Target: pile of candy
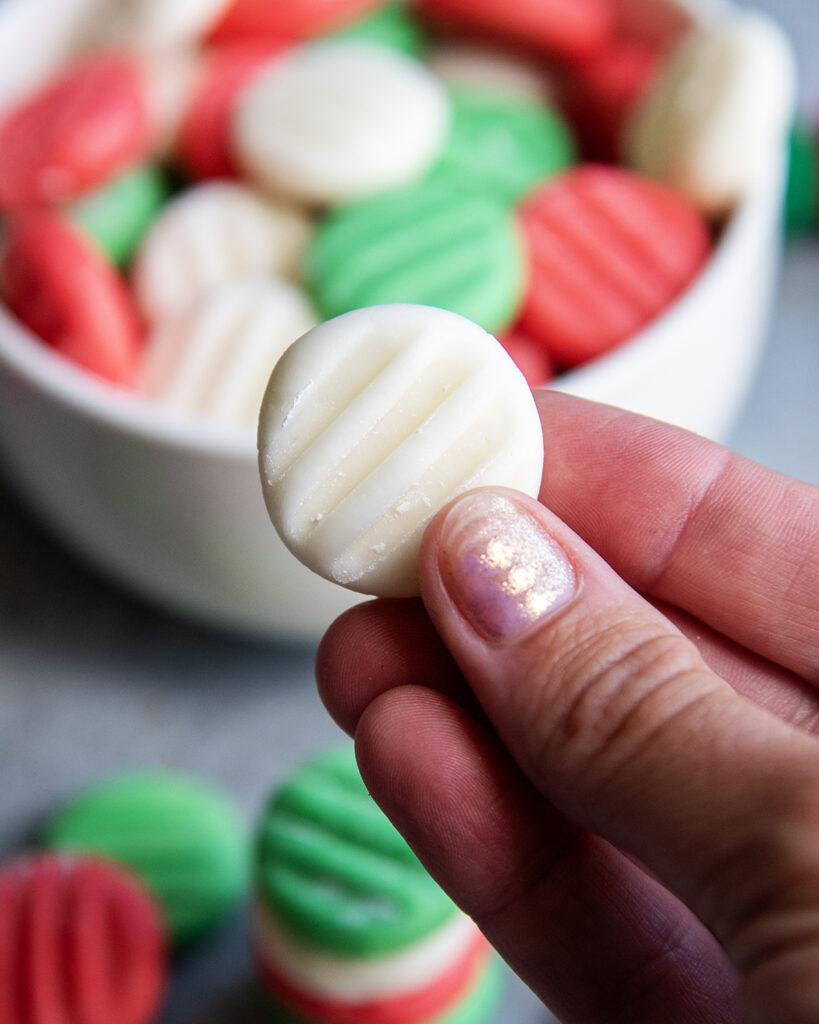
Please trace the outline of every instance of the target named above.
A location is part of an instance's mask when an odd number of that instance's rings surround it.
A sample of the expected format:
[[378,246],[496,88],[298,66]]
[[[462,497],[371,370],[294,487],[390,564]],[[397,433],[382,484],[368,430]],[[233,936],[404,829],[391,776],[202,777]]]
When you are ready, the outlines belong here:
[[259,973],[278,1006],[275,1019],[320,1024],[482,1024],[494,1014],[502,990],[499,963],[474,923],[460,912],[430,877],[368,794],[357,769],[351,743],[302,765],[270,796],[258,826],[254,857],[238,815],[220,794],[185,776],[146,773],[110,779],[69,800],[45,827],[41,848],[0,866],[0,1019],[5,1024],[148,1024],[158,1018],[174,958],[214,932],[248,895],[252,896],[252,946]]
[[182,412],[253,424],[270,370],[288,345],[319,321],[359,307],[398,301],[434,305],[460,313],[498,336],[533,385],[615,348],[663,312],[695,279],[709,256],[714,232],[752,187],[758,169],[785,137],[794,88],[791,52],[777,28],[761,16],[746,13],[689,33],[671,5],[635,19],[618,0],[505,0],[418,0],[414,3],[379,0],[192,0],[183,4],[113,1],[82,55],[0,121],[0,209],[5,215],[0,294],[8,309],[47,344],[99,377],[153,397]]

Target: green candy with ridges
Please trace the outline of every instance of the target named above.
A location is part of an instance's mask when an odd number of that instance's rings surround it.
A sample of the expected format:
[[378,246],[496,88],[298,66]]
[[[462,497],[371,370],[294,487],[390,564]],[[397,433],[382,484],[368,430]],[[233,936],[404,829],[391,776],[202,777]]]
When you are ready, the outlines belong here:
[[452,91],[453,123],[448,144],[428,176],[430,180],[448,183],[456,188],[474,191],[513,205],[539,183],[564,170],[576,162],[577,150],[572,131],[562,116],[536,100],[488,90],[469,91],[457,89]]
[[797,124],[792,129],[790,140],[790,159],[785,208],[785,223],[789,235],[807,234],[819,227],[819,143],[813,132],[807,127]]
[[316,232],[307,259],[308,286],[323,317],[330,318],[358,308],[390,303],[413,303],[443,308],[461,314],[493,333],[509,325],[519,309],[525,282],[525,262],[523,245],[512,211],[494,200],[440,183],[427,182],[343,207],[330,214]]
[[402,2],[388,3],[368,16],[358,20],[333,34],[334,38],[348,39],[379,44],[413,56],[419,56],[425,48],[425,38],[420,26],[407,9],[406,4]]
[[44,845],[57,850],[88,853],[119,862],[143,880],[163,910],[168,931],[176,947],[187,945],[211,931],[236,907],[247,889],[250,864],[249,835],[233,806],[222,795],[188,777],[167,773],[144,773],[108,780],[70,801],[50,822],[44,833]]
[[158,167],[147,165],[130,171],[75,202],[69,212],[72,220],[91,236],[116,265],[123,266],[128,263],[170,192],[170,186],[164,174]]
[[[482,972],[472,989],[466,993],[463,1000],[452,1010],[442,1016],[426,1020],[423,1024],[484,1024],[494,1018],[498,1010],[503,989],[503,968],[499,960],[493,957]],[[298,1016],[274,999],[277,1024],[317,1024],[317,1022]]]
[[453,904],[427,873],[404,840],[370,797],[358,771],[352,744],[325,754],[303,766],[272,795],[261,817],[256,846],[255,883],[257,893],[278,925],[309,948],[346,956],[367,956],[395,952],[431,933],[457,912]]

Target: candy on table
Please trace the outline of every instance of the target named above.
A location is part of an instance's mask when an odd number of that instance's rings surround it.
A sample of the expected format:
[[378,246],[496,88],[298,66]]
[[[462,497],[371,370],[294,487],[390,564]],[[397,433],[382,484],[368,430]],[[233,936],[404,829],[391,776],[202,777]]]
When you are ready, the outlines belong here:
[[304,45],[281,58],[256,77],[240,98],[234,128],[234,150],[241,168],[262,187],[312,205],[345,202],[408,184],[422,176],[444,148],[450,125],[450,103],[442,84],[418,61],[373,43],[334,40]]
[[10,112],[0,124],[0,208],[72,200],[146,157],[154,139],[151,108],[143,74],[137,61],[123,53],[94,54],[76,62]]
[[149,1024],[155,1019],[165,987],[166,973],[165,939],[158,907],[137,880],[116,866],[91,859],[60,856],[28,856],[0,866],[0,1020],[5,1024],[104,1024]]
[[78,200],[69,209],[70,218],[84,229],[116,265],[122,266],[128,263],[169,192],[169,184],[165,175],[157,166],[148,164],[129,171]]
[[509,209],[483,196],[438,183],[421,183],[408,189],[353,204],[330,215],[317,230],[306,261],[309,289],[320,314],[327,319],[357,308],[393,302],[406,302],[443,307],[469,318],[492,332],[508,327],[520,308],[526,272],[521,234]]
[[487,1020],[497,1005],[500,979],[489,946],[472,921],[460,913],[430,877],[366,791],[356,766],[352,744],[327,753],[302,766],[273,794],[262,815],[258,833],[255,879],[254,953],[262,975],[285,1010],[315,1024],[476,1024]]
[[231,146],[231,129],[236,103],[242,91],[257,73],[286,48],[286,44],[269,40],[215,44],[204,51],[197,80],[188,98],[176,139],[176,152],[186,172],[194,178],[232,178],[240,176]]
[[341,29],[336,32],[337,37],[365,41],[387,46],[413,56],[419,56],[423,51],[425,44],[424,34],[419,24],[408,9],[405,0],[392,0]]
[[276,39],[299,40],[337,29],[384,5],[385,0],[279,0],[232,0],[223,15],[210,34],[211,41],[244,38],[259,39],[267,35]]
[[596,357],[625,341],[662,312],[688,286],[707,260],[710,249],[709,227],[699,210],[684,196],[663,185],[616,167],[586,164],[536,190],[521,207],[519,215],[528,244],[531,266],[530,286],[519,325],[523,331],[540,342],[561,364],[574,365]]
[[260,196],[244,184],[220,181],[195,184],[168,203],[150,228],[137,253],[132,270],[132,283],[137,302],[145,318],[152,323],[196,305],[207,293],[237,277],[253,273],[266,273],[290,277],[299,276],[313,225],[300,209]]
[[513,330],[498,339],[523,374],[531,389],[547,385],[555,377],[555,370],[554,361],[542,345],[519,331]]
[[44,845],[64,853],[85,853],[107,858],[128,867],[156,897],[173,942],[178,946],[189,943],[213,929],[237,906],[246,887],[248,865],[246,832],[232,806],[222,796],[192,779],[167,773],[143,773],[109,780],[72,799],[51,821],[44,834]]
[[488,44],[449,41],[434,43],[425,57],[426,65],[451,88],[499,92],[540,102],[550,102],[552,98],[552,88],[549,74],[535,61],[519,54],[513,54]]
[[819,140],[815,131],[804,124],[796,123],[792,129],[790,141],[790,158],[785,210],[785,219],[788,232],[792,235],[804,234],[816,230],[819,225]]
[[267,511],[286,546],[314,572],[353,590],[383,596],[413,596],[419,592],[417,561],[423,531],[435,513],[462,491],[484,485],[510,486],[535,496],[539,490],[543,460],[543,439],[538,414],[525,379],[498,341],[472,322],[441,308],[396,304],[357,310],[318,326],[289,348],[277,363],[264,397],[259,420],[259,465]]
[[231,0],[117,0],[105,9],[98,28],[97,42],[106,45],[116,45],[139,51],[157,51],[174,49],[194,44],[204,37],[225,12]]
[[139,318],[128,289],[102,250],[63,214],[49,209],[30,209],[15,214],[9,219],[0,254],[0,295],[11,313],[35,334],[64,356],[94,374],[117,384],[130,384],[133,378],[141,346]]
[[610,0],[504,0],[419,0],[416,6],[419,16],[461,29],[477,29],[494,36],[506,37],[564,56],[578,56],[591,53],[600,48],[610,36],[614,26],[614,14]]
[[200,304],[180,314],[159,321],[148,340],[137,384],[139,389],[169,407],[217,421],[255,425],[270,370],[287,347],[316,324],[317,318],[308,300],[299,287],[286,280],[260,276],[236,279],[209,294]]
[[439,180],[457,189],[473,191],[483,196],[512,204],[537,184],[570,166],[575,160],[575,146],[572,132],[562,116],[540,102],[495,91],[457,89],[453,94],[453,125],[447,145],[430,173],[430,180]]
[[629,118],[624,135],[624,156],[631,167],[681,190],[710,215],[717,217],[730,212],[749,192],[770,162],[770,154],[783,148],[791,122],[796,93],[795,60],[790,42],[775,22],[759,12],[735,12],[715,24],[693,30],[671,55],[662,73]]

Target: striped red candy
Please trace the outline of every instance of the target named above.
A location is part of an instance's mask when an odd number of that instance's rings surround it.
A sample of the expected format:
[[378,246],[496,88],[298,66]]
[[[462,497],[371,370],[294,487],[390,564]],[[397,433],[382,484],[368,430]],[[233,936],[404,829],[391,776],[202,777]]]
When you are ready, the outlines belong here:
[[283,40],[307,38],[340,26],[384,5],[385,0],[285,0],[232,0],[221,19],[212,30],[209,37],[213,41],[247,39],[258,40],[265,36]]

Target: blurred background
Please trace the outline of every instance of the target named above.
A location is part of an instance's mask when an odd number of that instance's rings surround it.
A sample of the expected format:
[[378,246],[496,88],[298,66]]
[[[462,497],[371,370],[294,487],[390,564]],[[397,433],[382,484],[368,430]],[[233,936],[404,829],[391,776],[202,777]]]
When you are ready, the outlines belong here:
[[[341,737],[319,704],[313,683],[313,647],[252,643],[199,629],[156,612],[95,576],[40,529],[4,484],[0,484],[0,856],[25,845],[32,831],[54,805],[92,780],[127,770],[157,765],[186,771],[214,784],[235,799],[250,824],[267,792],[299,761]],[[728,441],[734,449],[782,472],[819,484],[819,240],[808,238],[787,243],[780,292],[766,350],[751,392]],[[161,1024],[251,1024],[272,1018],[254,981],[247,947],[242,917],[179,966]],[[815,0],[760,0],[752,5],[769,11],[790,31],[801,60],[801,112],[806,119],[819,124],[819,15]],[[522,986],[512,981],[501,1019],[509,1024],[544,1024],[544,1011]]]

